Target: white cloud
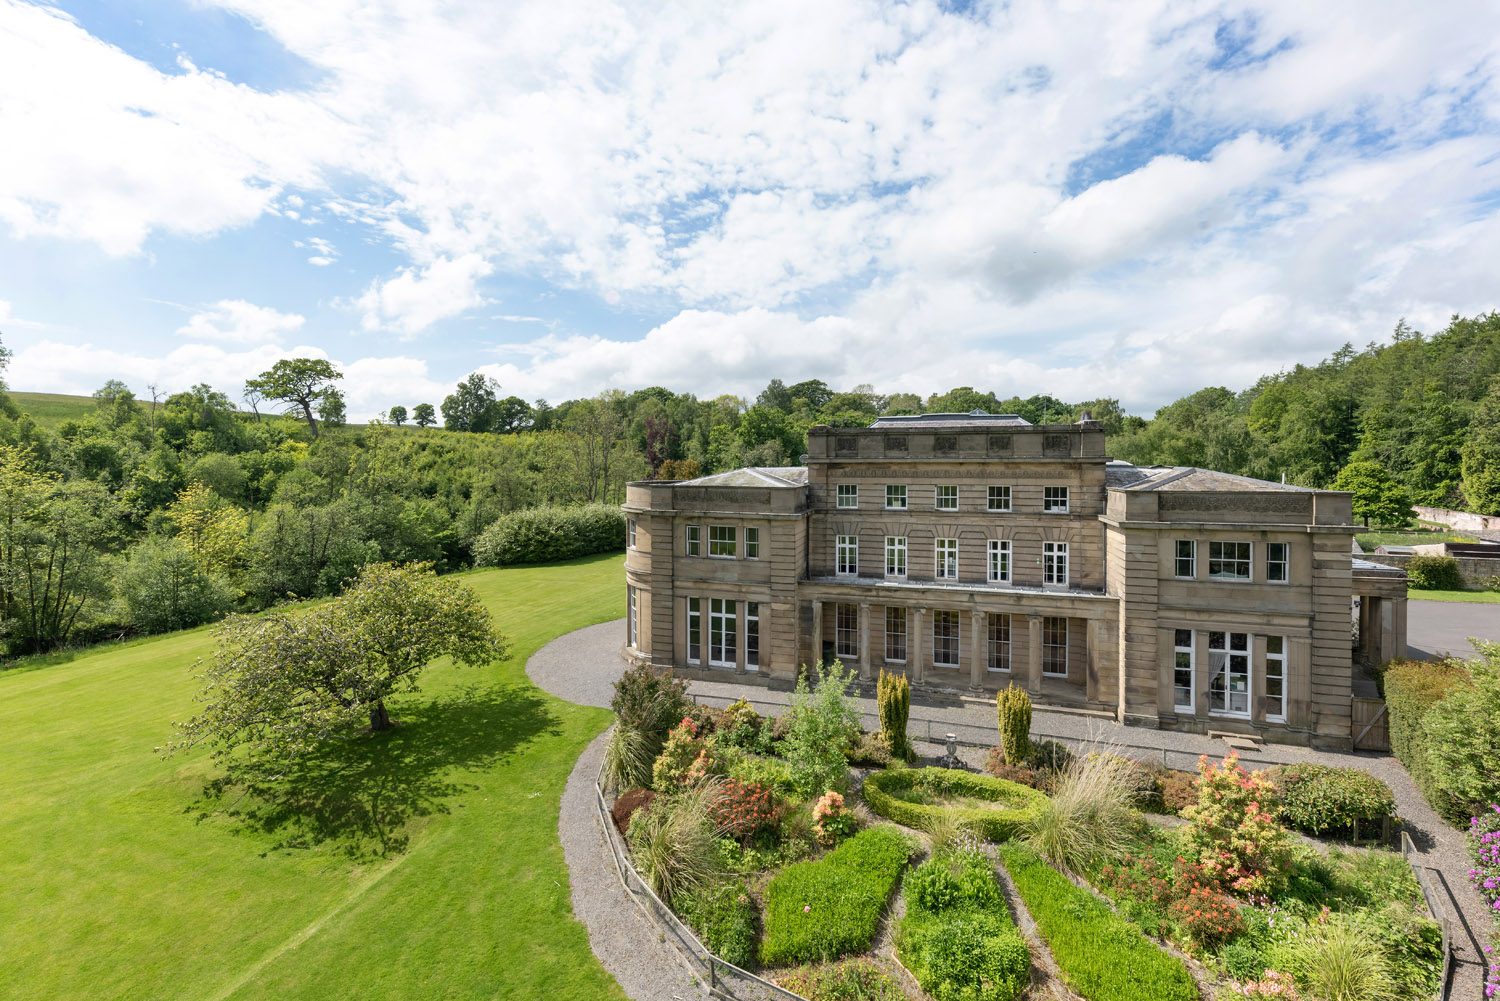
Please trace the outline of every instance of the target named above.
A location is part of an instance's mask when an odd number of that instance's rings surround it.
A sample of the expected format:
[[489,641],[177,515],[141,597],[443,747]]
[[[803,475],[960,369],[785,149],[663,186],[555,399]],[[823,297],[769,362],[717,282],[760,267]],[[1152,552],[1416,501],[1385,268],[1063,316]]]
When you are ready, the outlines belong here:
[[485,302],[475,287],[478,279],[490,273],[493,268],[477,254],[467,254],[455,260],[440,258],[421,268],[405,268],[394,278],[372,284],[355,303],[363,313],[362,324],[365,330],[392,329],[406,335],[416,334],[440,320],[458,315]]
[[9,328],[41,328],[44,324],[34,321],[29,321],[13,315],[13,306],[9,301],[0,299],[0,333]]
[[302,328],[306,319],[300,315],[281,312],[273,308],[258,306],[243,300],[223,300],[191,316],[187,323],[177,330],[178,334],[189,339],[247,343],[276,342]]

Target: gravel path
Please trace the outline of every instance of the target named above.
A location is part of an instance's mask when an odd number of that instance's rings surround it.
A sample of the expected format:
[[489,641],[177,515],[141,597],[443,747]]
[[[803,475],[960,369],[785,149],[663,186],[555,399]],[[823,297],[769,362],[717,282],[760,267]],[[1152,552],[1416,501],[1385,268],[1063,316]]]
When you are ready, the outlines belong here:
[[[1452,999],[1482,997],[1483,945],[1488,943],[1492,928],[1490,912],[1466,878],[1469,861],[1462,834],[1445,824],[1426,803],[1403,767],[1394,757],[1364,752],[1353,754],[1317,751],[1302,747],[1268,744],[1240,756],[1250,766],[1302,761],[1360,768],[1386,781],[1395,795],[1398,810],[1417,849],[1415,863],[1426,868],[1439,895],[1445,890],[1457,905],[1460,919],[1454,929],[1455,965]],[[527,673],[538,686],[565,700],[607,708],[615,681],[626,668],[619,655],[624,633],[623,619],[574,631],[547,644],[527,661]],[[1092,741],[1114,744],[1131,756],[1163,761],[1171,767],[1191,770],[1199,755],[1223,756],[1230,748],[1221,740],[1201,735],[1123,726],[1107,719],[1036,708],[1033,717],[1033,739],[1056,739],[1072,745]],[[941,740],[946,731],[979,745],[992,744],[995,731],[993,702],[960,699],[958,692],[927,692],[912,690],[909,732],[915,740]],[[692,681],[689,692],[698,701],[718,706],[745,696],[764,713],[774,714],[788,702],[788,692],[772,688],[764,679],[730,675],[723,681]],[[988,746],[964,746],[959,756],[977,768],[983,763]],[[874,722],[875,704],[872,691],[856,699],[868,725]],[[606,873],[623,898],[601,839]],[[567,798],[565,794],[563,831],[566,848]]]

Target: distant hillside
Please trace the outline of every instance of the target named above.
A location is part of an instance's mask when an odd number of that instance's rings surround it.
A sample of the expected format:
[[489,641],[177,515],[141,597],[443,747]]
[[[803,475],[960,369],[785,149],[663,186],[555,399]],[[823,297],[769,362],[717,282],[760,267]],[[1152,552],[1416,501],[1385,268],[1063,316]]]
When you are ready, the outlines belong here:
[[92,397],[60,394],[21,392],[9,392],[9,396],[13,399],[21,410],[29,414],[39,426],[54,428],[66,419],[81,418],[93,412],[95,405]]

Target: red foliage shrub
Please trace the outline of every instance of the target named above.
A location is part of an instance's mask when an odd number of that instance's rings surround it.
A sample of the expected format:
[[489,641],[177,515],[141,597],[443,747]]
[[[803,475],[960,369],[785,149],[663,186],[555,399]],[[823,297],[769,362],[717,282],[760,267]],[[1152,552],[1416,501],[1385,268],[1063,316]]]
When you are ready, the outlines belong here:
[[723,783],[720,795],[712,807],[712,819],[728,837],[748,841],[760,833],[774,828],[780,820],[780,802],[771,786],[756,782],[744,782],[730,778]]
[[627,833],[631,817],[636,811],[649,806],[657,795],[654,791],[640,788],[635,788],[626,791],[619,796],[611,810],[612,819],[622,835]]
[[997,745],[990,749],[986,760],[985,769],[993,777],[1004,780],[1011,781],[1033,788],[1041,788],[1044,783],[1043,778],[1038,772],[1027,766],[1007,763],[1004,758],[1003,749]]

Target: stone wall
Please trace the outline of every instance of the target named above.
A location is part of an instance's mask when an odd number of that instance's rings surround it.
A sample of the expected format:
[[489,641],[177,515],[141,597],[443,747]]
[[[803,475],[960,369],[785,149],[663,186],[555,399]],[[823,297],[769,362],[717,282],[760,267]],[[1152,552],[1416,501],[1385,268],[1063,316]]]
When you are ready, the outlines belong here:
[[[1476,589],[1486,589],[1491,576],[1500,575],[1500,558],[1484,558],[1456,557],[1460,573],[1468,587]],[[1372,553],[1364,557],[1373,562],[1406,569],[1414,555]]]
[[1457,531],[1476,534],[1500,532],[1500,517],[1435,508],[1417,506],[1414,510],[1418,518],[1425,521],[1443,524]]

